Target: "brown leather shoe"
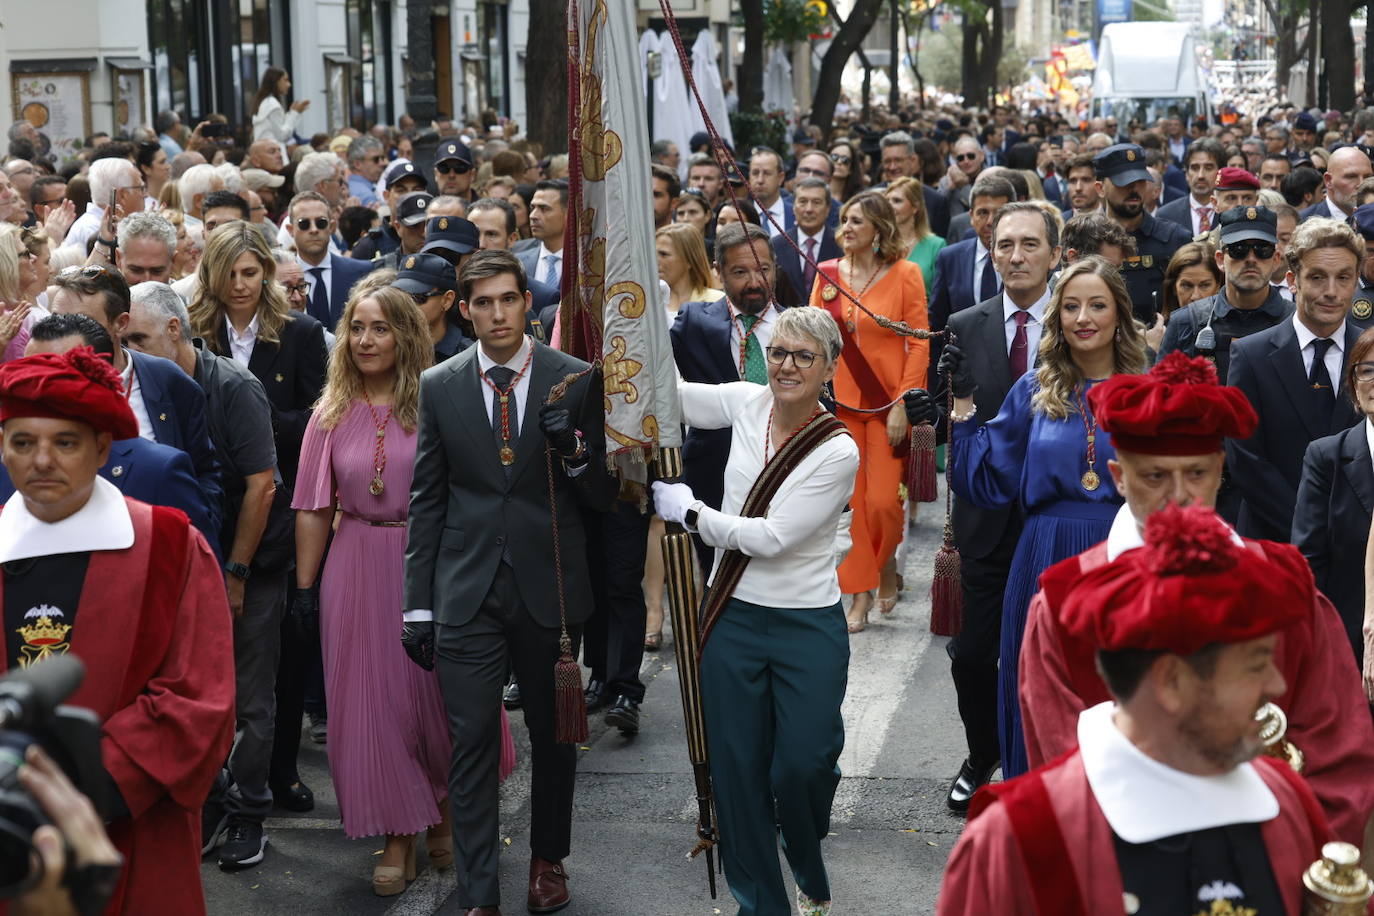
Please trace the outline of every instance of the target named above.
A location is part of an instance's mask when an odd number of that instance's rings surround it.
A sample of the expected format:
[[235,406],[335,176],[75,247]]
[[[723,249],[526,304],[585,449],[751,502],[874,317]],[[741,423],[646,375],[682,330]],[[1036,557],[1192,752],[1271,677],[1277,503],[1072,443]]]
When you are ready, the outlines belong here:
[[483,906],[481,907],[474,907],[467,910],[464,916],[502,916],[498,907],[491,907]]
[[567,887],[567,876],[561,862],[552,862],[533,857],[531,861],[527,907],[530,913],[537,914],[553,913],[566,907],[571,899]]

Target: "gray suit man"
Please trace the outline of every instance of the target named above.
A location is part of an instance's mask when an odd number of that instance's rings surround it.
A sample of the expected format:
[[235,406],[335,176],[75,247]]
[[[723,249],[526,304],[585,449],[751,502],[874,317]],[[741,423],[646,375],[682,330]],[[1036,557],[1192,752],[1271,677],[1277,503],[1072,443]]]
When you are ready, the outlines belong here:
[[555,742],[554,667],[559,654],[559,599],[550,561],[556,549],[545,446],[553,451],[552,472],[567,621],[573,636],[593,609],[581,507],[607,508],[615,495],[615,480],[605,471],[602,399],[595,375],[578,378],[560,403],[545,405],[549,389],[566,376],[587,369],[586,364],[523,335],[529,297],[523,269],[510,253],[493,250],[474,253],[459,274],[460,312],[473,323],[478,345],[425,372],[421,380],[419,429],[405,566],[405,646],[416,662],[436,664],[455,742],[450,778],[459,906],[484,914],[500,905],[498,781],[501,691],[511,666],[521,685],[532,750],[530,912],[553,912],[569,901],[561,860],[569,853],[576,747]]

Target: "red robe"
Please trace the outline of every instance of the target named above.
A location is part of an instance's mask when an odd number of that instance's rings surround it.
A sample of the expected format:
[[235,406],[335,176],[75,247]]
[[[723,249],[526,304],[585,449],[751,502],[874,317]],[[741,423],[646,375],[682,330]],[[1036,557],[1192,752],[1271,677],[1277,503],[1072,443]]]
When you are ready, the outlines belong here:
[[[126,862],[121,881],[105,912],[158,916],[195,916],[206,912],[200,877],[200,811],[231,744],[235,722],[235,675],[231,619],[221,570],[205,541],[180,511],[126,499],[135,532],[132,547],[91,553],[69,649],[87,666],[83,686],[66,702],[94,710],[103,721],[102,758],[131,813],[106,827]],[[0,652],[0,671],[12,653]],[[3,608],[3,579],[0,575],[0,604]]]
[[[1287,738],[1306,755],[1303,774],[1320,801],[1327,818],[1339,838],[1362,847],[1365,825],[1374,809],[1374,734],[1360,677],[1340,617],[1325,596],[1318,592],[1312,615],[1304,623],[1280,633],[1276,661],[1287,683],[1287,692],[1275,701],[1288,716]],[[1041,588],[1030,605],[1020,657],[1019,692],[1029,764],[1034,768],[1076,746],[1079,713],[1111,698],[1096,669],[1093,647],[1064,633],[1052,608],[1060,606],[1067,590],[1084,572],[1108,562],[1105,542],[1049,568],[1040,579]],[[1255,541],[1246,541],[1254,549],[1262,549]]]
[[[1010,781],[980,790],[971,808],[970,821],[948,860],[937,906],[937,916],[1093,916],[1123,912],[1123,883],[1117,862],[1112,831],[1091,790],[1077,749],[1054,762]],[[1320,857],[1320,845],[1331,837],[1314,798],[1302,780],[1277,761],[1261,757],[1254,766],[1279,802],[1280,814],[1259,826],[1288,916],[1301,913],[1302,873]]]

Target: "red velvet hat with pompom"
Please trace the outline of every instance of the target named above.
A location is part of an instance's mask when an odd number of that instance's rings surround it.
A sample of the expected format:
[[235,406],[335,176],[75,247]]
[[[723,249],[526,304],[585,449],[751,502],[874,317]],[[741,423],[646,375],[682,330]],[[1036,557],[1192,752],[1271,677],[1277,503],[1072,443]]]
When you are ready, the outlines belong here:
[[1292,545],[1269,542],[1243,543],[1210,508],[1169,506],[1150,515],[1144,530],[1145,548],[1127,551],[1115,561],[1089,571],[1071,587],[1059,611],[1060,622],[1070,633],[1104,651],[1130,649],[1163,651],[1189,656],[1212,643],[1238,643],[1275,633],[1310,615],[1315,595],[1314,580],[1305,558]]
[[109,362],[96,355],[88,345],[60,353],[42,353],[9,361],[0,366],[0,424],[12,418],[33,417],[75,420],[89,424],[98,431],[108,432],[117,440],[137,437],[139,433],[137,421],[129,405],[119,376]]
[[1164,357],[1149,373],[1141,375],[1118,374],[1093,387],[1087,395],[1098,426],[1110,434],[1116,450],[1151,455],[1203,455],[1221,451],[1223,438],[1248,439],[1257,425],[1257,415],[1243,392],[1234,387],[1220,385],[1214,365],[1203,358],[1189,358],[1177,350]]

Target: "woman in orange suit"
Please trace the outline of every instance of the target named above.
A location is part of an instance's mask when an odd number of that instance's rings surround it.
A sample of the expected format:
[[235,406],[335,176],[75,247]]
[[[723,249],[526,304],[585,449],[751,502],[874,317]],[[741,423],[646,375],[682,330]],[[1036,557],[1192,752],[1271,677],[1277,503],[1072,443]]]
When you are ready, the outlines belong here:
[[906,259],[893,209],[880,193],[869,191],[854,196],[841,208],[838,238],[845,255],[822,263],[811,296],[811,305],[828,310],[839,324],[844,346],[834,382],[838,417],[844,422],[860,449],[861,462],[853,496],[852,548],[839,570],[841,591],[853,599],[847,613],[849,632],[863,631],[876,593],[881,614],[890,613],[897,600],[895,553],[901,541],[904,512],[901,489],[905,459],[896,453],[909,439],[909,428],[900,398],[905,391],[922,386],[927,370],[929,344],[882,327],[840,291],[845,290],[872,313],[919,328],[928,328],[925,287],[920,267]]

